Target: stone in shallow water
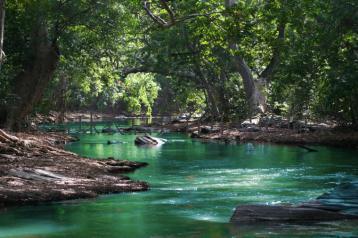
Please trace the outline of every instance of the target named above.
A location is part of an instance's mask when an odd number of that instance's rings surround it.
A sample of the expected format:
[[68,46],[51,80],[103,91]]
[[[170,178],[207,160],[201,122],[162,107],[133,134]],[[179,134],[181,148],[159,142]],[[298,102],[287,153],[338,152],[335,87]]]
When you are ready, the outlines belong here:
[[272,222],[313,222],[348,219],[358,219],[358,182],[353,182],[349,183],[343,183],[341,184],[331,191],[320,196],[314,201],[307,202],[297,206],[289,205],[279,205],[275,206],[267,205],[245,205],[237,207],[231,219],[231,222],[238,223]]
[[258,205],[246,205],[237,207],[234,214],[231,219],[231,222],[238,223],[272,222],[312,222],[325,221],[347,219],[358,219],[358,216],[351,215],[323,209],[299,206],[280,206]]
[[327,206],[335,207],[339,207],[339,210],[342,212],[347,213],[358,216],[358,181],[353,181],[355,182],[349,182],[343,183],[339,185],[334,189],[333,190],[318,197],[317,200],[318,202]]

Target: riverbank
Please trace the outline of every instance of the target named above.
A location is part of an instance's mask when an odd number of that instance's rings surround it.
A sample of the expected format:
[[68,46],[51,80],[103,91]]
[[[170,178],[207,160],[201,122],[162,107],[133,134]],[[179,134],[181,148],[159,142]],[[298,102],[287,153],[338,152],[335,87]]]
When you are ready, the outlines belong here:
[[143,191],[148,189],[148,184],[144,182],[130,180],[127,176],[121,174],[131,172],[148,164],[135,162],[120,160],[116,160],[112,158],[97,160],[87,158],[83,158],[73,153],[63,150],[63,145],[73,139],[66,135],[35,132],[30,134],[26,133],[22,133],[10,134],[0,130],[0,206],[27,204],[83,198],[92,198],[101,194],[125,192]]
[[49,113],[45,114],[41,114],[37,113],[31,117],[31,122],[35,124],[36,125],[50,123],[69,122],[78,122],[79,120],[86,121],[90,121],[92,115],[92,120],[96,121],[100,120],[111,119],[115,118],[115,115],[107,113],[93,112],[91,116],[91,112],[87,111],[73,112],[67,112],[63,114],[60,113],[55,111],[50,111]]
[[170,124],[164,125],[162,129],[173,131],[190,133],[193,138],[195,138],[210,141],[218,141],[226,143],[244,143],[248,142],[267,143],[298,145],[321,145],[337,147],[352,148],[358,149],[358,131],[329,128],[320,128],[312,131],[308,130],[300,130],[284,128],[251,126],[229,126],[231,125],[222,126],[218,123],[205,123],[199,124],[195,122],[185,123],[187,122],[177,122]]

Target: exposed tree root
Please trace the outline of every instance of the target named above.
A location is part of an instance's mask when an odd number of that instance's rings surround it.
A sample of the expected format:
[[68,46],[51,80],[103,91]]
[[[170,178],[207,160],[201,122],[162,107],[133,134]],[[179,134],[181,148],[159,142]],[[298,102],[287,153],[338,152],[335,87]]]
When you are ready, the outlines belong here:
[[55,201],[79,198],[94,197],[99,194],[120,192],[141,191],[148,189],[148,185],[143,182],[130,181],[128,177],[117,174],[131,172],[138,168],[145,166],[145,163],[117,160],[111,158],[103,160],[97,160],[82,158],[73,153],[65,151],[55,146],[70,139],[67,135],[51,135],[38,133],[33,135],[20,133],[12,135],[0,129],[0,205],[18,204],[42,202]]

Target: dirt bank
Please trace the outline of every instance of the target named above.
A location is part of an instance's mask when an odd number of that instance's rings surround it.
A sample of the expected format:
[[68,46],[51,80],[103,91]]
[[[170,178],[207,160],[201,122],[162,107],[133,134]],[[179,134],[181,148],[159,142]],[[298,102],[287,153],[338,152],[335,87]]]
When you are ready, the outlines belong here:
[[352,148],[358,149],[358,132],[356,131],[333,129],[335,128],[324,128],[311,131],[302,131],[284,128],[266,127],[248,127],[222,126],[219,124],[205,124],[203,123],[199,125],[196,123],[175,123],[163,126],[166,130],[191,133],[192,137],[205,140],[222,141],[226,143],[236,143],[249,142],[270,143],[300,145],[322,145],[339,147]]
[[[67,112],[63,114],[60,113],[55,111],[50,111],[49,113],[45,114],[41,114],[37,113],[33,115],[30,119],[31,123],[35,125],[50,123],[71,122],[79,122],[80,118],[83,121],[90,121],[91,119],[91,112],[85,112],[87,111],[79,112]],[[115,115],[110,114],[106,113],[94,112],[92,114],[92,119],[95,121],[115,118]]]
[[22,133],[14,134],[10,134],[0,130],[0,206],[9,205],[15,205],[83,198],[90,198],[95,197],[101,194],[138,191],[143,191],[148,189],[148,185],[144,182],[130,180],[128,177],[122,175],[122,173],[132,172],[136,169],[148,165],[144,163],[110,159],[98,160],[82,158],[75,154],[65,151],[61,148],[65,142],[71,141],[71,137],[64,135],[39,133],[31,134]]

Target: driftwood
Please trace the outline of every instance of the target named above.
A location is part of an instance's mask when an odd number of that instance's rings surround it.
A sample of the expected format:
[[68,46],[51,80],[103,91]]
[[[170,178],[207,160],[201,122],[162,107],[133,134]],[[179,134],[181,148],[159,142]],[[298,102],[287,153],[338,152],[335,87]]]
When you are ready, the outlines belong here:
[[64,180],[68,180],[70,179],[66,177],[58,174],[52,173],[52,172],[41,169],[11,169],[8,173],[8,175],[24,179],[34,180],[41,181],[55,181]]

